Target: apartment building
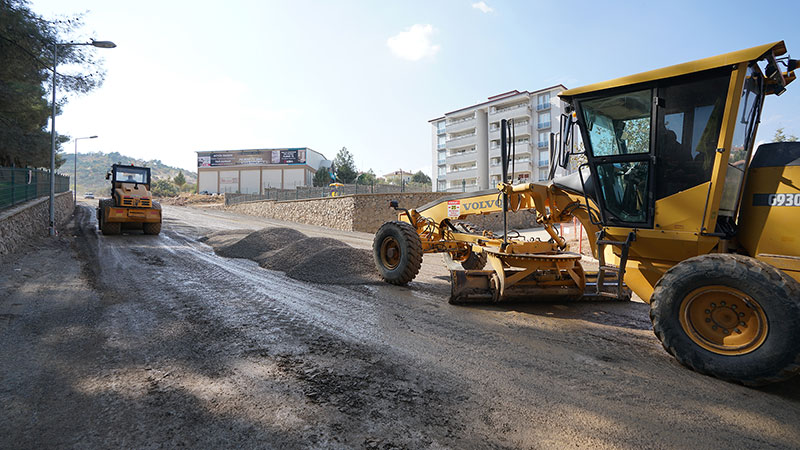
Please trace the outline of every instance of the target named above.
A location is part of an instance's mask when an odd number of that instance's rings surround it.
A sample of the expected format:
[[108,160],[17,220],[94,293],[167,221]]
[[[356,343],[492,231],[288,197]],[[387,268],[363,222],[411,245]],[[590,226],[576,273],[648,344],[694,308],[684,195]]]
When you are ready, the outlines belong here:
[[550,148],[550,133],[557,131],[560,116],[565,105],[556,95],[567,88],[561,84],[534,91],[511,91],[491,97],[485,102],[446,113],[441,117],[428,121],[432,124],[433,184],[434,191],[473,191],[487,189],[496,185],[501,180],[500,125],[502,119],[513,119],[516,144],[516,155],[514,161],[515,182],[546,180],[549,172]]

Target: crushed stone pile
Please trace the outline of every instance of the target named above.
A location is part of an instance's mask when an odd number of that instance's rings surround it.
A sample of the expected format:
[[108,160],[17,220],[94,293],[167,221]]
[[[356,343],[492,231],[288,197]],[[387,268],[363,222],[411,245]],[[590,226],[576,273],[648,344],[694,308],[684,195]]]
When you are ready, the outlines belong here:
[[323,237],[309,237],[298,231],[288,228],[265,228],[257,231],[245,230],[228,230],[211,233],[200,240],[211,246],[218,255],[231,258],[242,258],[254,260],[263,268],[285,272],[291,278],[303,281],[325,284],[366,284],[381,283],[380,278],[375,267],[371,250],[354,248],[339,240]]
[[350,247],[331,247],[312,254],[286,272],[289,277],[303,281],[327,284],[371,284],[381,282],[374,263],[372,251],[367,249],[358,249]]
[[310,255],[330,247],[350,247],[341,241],[332,238],[316,237],[310,237],[290,243],[286,246],[280,249],[270,251],[256,257],[255,260],[262,267],[266,269],[281,271],[285,272],[291,269]]
[[231,244],[218,247],[214,250],[221,256],[232,258],[239,258],[254,259],[264,253],[281,248],[290,243],[298,240],[306,238],[306,235],[296,230],[289,228],[265,228],[251,233],[239,240]]
[[202,237],[197,241],[205,243],[213,248],[225,246],[232,244],[253,232],[253,229],[235,229],[231,230],[226,230],[213,232],[205,236]]

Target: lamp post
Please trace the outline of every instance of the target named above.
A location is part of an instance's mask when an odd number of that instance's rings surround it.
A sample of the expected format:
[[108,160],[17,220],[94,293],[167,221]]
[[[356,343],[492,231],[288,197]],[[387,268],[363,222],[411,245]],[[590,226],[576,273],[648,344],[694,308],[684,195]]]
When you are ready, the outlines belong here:
[[53,42],[53,65],[52,88],[52,102],[51,125],[51,149],[50,172],[49,213],[49,235],[55,235],[55,207],[54,203],[55,189],[55,168],[56,140],[55,127],[56,105],[56,86],[57,64],[57,51],[59,46],[68,46],[89,45],[100,48],[115,48],[117,45],[110,41],[93,41],[86,43],[63,43]]
[[77,205],[77,148],[78,140],[85,139],[93,139],[99,137],[95,135],[96,136],[82,137],[73,139],[75,143],[74,164],[74,203],[74,207],[78,206]]

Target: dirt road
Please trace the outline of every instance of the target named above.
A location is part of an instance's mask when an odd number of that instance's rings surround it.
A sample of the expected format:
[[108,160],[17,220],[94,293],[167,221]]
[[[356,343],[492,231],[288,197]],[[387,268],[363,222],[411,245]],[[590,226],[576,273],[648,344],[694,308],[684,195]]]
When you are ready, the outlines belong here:
[[[4,260],[0,272],[0,403],[0,446],[19,448],[66,447],[391,448],[712,448],[797,447],[800,443],[800,378],[761,389],[745,388],[693,373],[669,358],[651,331],[646,305],[638,302],[454,307],[447,304],[448,275],[439,256],[426,256],[420,276],[408,288],[377,284],[348,286],[308,284],[259,267],[253,261],[222,258],[196,239],[210,231],[288,225],[277,221],[183,207],[165,207],[165,228],[160,236],[131,235],[106,237],[97,234],[91,209],[84,205],[67,231]],[[290,224],[309,236],[333,237],[359,248],[370,248],[372,235]]]

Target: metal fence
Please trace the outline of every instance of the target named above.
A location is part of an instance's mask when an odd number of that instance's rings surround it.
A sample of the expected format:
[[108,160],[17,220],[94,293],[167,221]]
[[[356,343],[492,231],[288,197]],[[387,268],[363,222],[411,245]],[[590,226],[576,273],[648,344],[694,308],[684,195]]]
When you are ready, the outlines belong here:
[[300,186],[291,190],[271,188],[265,188],[263,194],[247,194],[225,193],[225,205],[231,205],[250,201],[265,200],[275,200],[280,201],[319,198],[359,194],[371,194],[411,192],[431,192],[431,186],[422,184],[406,184],[402,185],[380,184],[363,185],[355,184],[346,184],[348,185],[319,187]]
[[[50,172],[45,170],[22,168],[12,168],[0,167],[0,209],[7,208],[16,204],[43,196],[49,195],[50,183]],[[68,176],[55,174],[55,193],[67,192],[70,188],[70,179]]]

